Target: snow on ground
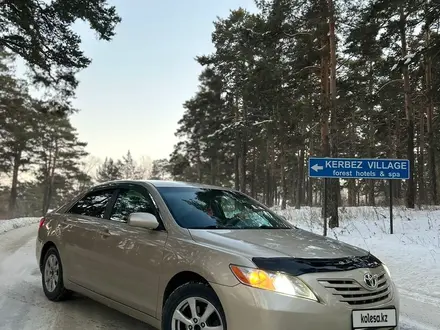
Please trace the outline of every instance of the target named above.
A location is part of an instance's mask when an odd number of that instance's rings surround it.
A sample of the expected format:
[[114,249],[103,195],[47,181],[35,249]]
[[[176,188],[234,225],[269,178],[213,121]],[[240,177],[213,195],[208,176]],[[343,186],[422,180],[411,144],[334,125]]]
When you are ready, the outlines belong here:
[[[433,209],[419,211],[395,208],[395,234],[389,235],[389,210],[385,208],[357,207],[358,208],[340,208],[341,226],[334,230],[329,230],[329,236],[369,250],[388,265],[401,294],[401,330],[436,330],[440,329],[440,265],[440,210]],[[48,304],[41,292],[40,275],[34,258],[36,225],[40,218],[21,218],[10,220],[0,220],[0,234],[15,228],[20,228],[2,236],[0,240],[0,329],[78,329],[84,326],[88,329],[114,329],[118,328],[143,329],[145,325],[85,299],[74,300],[66,304]],[[320,208],[304,208],[297,210],[291,208],[287,210],[275,210],[302,228],[322,235],[323,229],[321,223]]]
[[41,218],[31,217],[25,217],[21,218],[17,218],[8,220],[0,220],[0,234],[3,233],[7,232],[13,229],[19,228],[33,224],[38,223],[40,219]]
[[[402,295],[409,297],[420,302],[430,303],[440,308],[440,210],[431,209],[423,210],[412,210],[396,207],[394,211],[394,235],[389,234],[389,209],[377,207],[349,207],[340,209],[340,227],[329,231],[328,236],[365,249],[375,255],[387,265]],[[317,233],[322,234],[323,228],[320,208],[303,208],[299,210],[290,208],[286,210],[274,209],[277,213],[284,216],[300,228]]]

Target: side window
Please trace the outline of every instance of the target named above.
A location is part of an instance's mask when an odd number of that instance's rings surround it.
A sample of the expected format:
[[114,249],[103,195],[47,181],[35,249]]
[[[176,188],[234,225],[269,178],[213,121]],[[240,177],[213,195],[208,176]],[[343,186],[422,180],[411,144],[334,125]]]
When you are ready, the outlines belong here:
[[123,222],[127,222],[128,217],[131,213],[142,212],[146,212],[150,213],[155,214],[155,207],[150,197],[147,196],[136,190],[128,189],[121,189],[110,216],[110,220]]
[[105,213],[106,209],[108,203],[112,197],[114,190],[106,190],[104,191],[92,192],[88,194],[75,204],[69,211],[70,213],[88,216],[99,218],[104,218]]
[[235,201],[232,199],[225,196],[221,196],[219,201],[223,212],[226,218],[233,218],[237,212],[235,205]]

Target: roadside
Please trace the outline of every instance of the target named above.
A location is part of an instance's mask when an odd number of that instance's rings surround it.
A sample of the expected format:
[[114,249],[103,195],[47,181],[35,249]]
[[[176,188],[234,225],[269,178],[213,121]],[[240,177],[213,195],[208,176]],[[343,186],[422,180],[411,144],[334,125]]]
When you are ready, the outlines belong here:
[[10,230],[19,228],[31,225],[31,224],[38,223],[39,219],[41,218],[33,217],[22,217],[24,218],[19,218],[7,220],[0,220],[0,234],[10,231]]

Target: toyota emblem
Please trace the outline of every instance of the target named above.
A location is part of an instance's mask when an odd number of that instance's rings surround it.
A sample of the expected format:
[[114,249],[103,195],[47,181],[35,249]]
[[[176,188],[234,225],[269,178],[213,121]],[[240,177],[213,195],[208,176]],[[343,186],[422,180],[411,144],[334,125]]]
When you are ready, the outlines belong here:
[[367,287],[368,288],[372,290],[377,289],[378,285],[378,276],[370,273],[366,273],[365,275],[364,273],[364,281]]

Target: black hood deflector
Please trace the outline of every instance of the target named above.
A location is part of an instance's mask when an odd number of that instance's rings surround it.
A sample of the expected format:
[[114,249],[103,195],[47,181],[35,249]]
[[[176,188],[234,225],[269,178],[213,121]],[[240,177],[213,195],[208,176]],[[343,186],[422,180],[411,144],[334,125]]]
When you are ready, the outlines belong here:
[[283,272],[293,276],[298,276],[309,273],[333,272],[346,271],[362,268],[377,268],[382,264],[381,261],[374,256],[370,254],[369,255],[360,257],[352,257],[329,259],[323,259],[313,258],[309,259],[301,258],[281,257],[271,258],[262,258],[256,257],[252,259],[256,266],[261,269],[268,271]]

